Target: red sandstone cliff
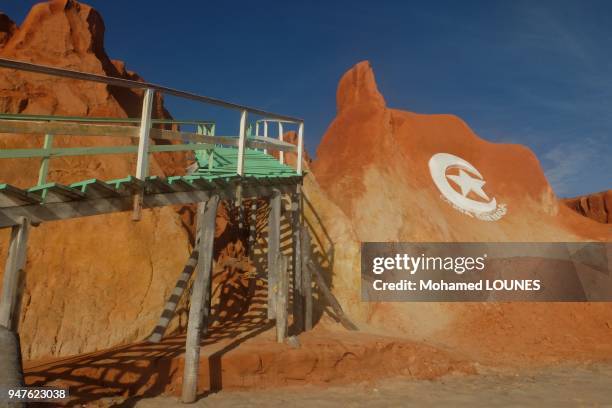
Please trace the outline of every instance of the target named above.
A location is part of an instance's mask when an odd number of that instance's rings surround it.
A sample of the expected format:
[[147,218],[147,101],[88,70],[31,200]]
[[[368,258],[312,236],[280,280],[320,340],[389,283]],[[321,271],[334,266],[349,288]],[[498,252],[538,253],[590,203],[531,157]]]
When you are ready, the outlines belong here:
[[[445,114],[427,115],[389,108],[377,87],[369,62],[361,62],[348,71],[340,81],[337,94],[337,114],[324,136],[311,167],[315,176],[306,178],[306,216],[313,229],[323,267],[329,270],[334,290],[349,314],[369,329],[397,333],[420,340],[425,339],[479,359],[494,361],[542,360],[555,361],[561,358],[577,358],[597,352],[604,343],[609,350],[612,307],[608,304],[503,303],[493,304],[449,303],[377,303],[360,302],[360,242],[437,242],[571,241],[612,240],[612,229],[581,216],[558,202],[535,155],[525,146],[493,143],[479,137],[457,116]],[[448,203],[434,183],[428,165],[430,158],[437,153],[450,153],[466,160],[482,173],[485,193],[507,206],[507,213],[497,221],[485,221],[465,214]]]
[[603,223],[612,224],[612,190],[608,190],[597,193],[562,200],[563,203],[575,211],[582,215],[590,218],[598,222]]

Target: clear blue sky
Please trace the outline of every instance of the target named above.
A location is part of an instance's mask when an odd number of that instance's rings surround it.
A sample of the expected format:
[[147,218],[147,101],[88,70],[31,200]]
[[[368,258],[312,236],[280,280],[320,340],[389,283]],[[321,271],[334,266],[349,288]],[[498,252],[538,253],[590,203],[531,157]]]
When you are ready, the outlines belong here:
[[[335,91],[340,76],[356,62],[366,59],[371,60],[381,90],[390,106],[422,113],[451,113],[459,115],[481,136],[490,140],[526,144],[536,152],[557,195],[569,196],[612,188],[612,1],[441,1],[419,2],[400,1],[254,2],[201,1],[89,0],[102,14],[106,23],[106,49],[111,58],[122,60],[149,81],[305,118],[308,151],[313,152],[335,114]],[[177,117],[206,117],[238,119],[202,109],[197,105],[168,100],[170,111]],[[0,8],[20,23],[34,0],[4,0]]]

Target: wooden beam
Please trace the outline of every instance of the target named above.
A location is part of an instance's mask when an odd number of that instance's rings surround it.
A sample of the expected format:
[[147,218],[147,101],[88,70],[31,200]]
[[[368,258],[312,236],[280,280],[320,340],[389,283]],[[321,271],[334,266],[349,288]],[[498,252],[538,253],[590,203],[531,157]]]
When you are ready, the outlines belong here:
[[216,217],[219,200],[219,195],[214,195],[205,203],[200,203],[198,207],[197,222],[198,234],[198,260],[196,268],[190,306],[186,342],[185,360],[182,393],[182,402],[189,403],[196,401],[198,380],[200,349],[200,344],[202,328],[207,326],[210,309],[210,300],[211,276]]
[[237,147],[239,142],[239,138],[234,136],[222,136],[204,135],[196,133],[181,131],[176,131],[153,128],[150,132],[150,137],[153,139],[187,141],[197,143],[219,144]]
[[50,155],[50,151],[52,147],[53,138],[53,134],[45,134],[44,140],[43,147],[45,154],[42,159],[39,171],[38,185],[42,185],[47,182],[47,178],[49,166]]
[[279,151],[284,152],[292,152],[297,151],[297,147],[290,143],[282,141],[277,140],[272,138],[260,137],[252,137],[247,139],[247,147],[256,148],[268,148]]
[[241,113],[239,135],[238,153],[237,162],[237,173],[240,177],[244,175],[244,160],[246,144],[247,130],[247,111],[243,110]]
[[[10,227],[19,224],[21,217],[27,217],[34,223],[53,221],[64,219],[77,218],[102,214],[128,211],[132,209],[133,199],[131,195],[112,198],[100,198],[76,201],[44,204],[37,204],[0,208],[0,228]],[[143,201],[143,208],[152,208],[170,205],[194,203],[207,200],[212,193],[218,194],[222,199],[235,199],[235,187],[230,186],[224,189],[190,191],[171,193],[145,194]],[[286,185],[256,186],[242,185],[242,193],[244,198],[251,198],[271,196],[275,190],[285,193],[294,191],[295,185]]]
[[[143,181],[145,180],[148,174],[149,150],[149,144],[150,140],[149,136],[151,127],[152,114],[154,91],[148,87],[144,94],[141,121],[141,125],[139,131],[139,137],[138,152],[136,170],[136,178]],[[134,196],[132,220],[136,221],[140,220],[143,202],[144,188]]]
[[[282,122],[278,122],[278,138],[280,142],[283,142],[284,133],[283,128],[283,124]],[[284,153],[285,152],[281,151],[279,153],[279,160],[281,164],[284,164]]]
[[288,261],[286,256],[279,254],[277,261],[278,267],[278,290],[276,294],[276,334],[278,343],[283,343],[287,335],[288,315],[288,284],[289,280],[288,269]]
[[280,252],[280,232],[281,210],[281,194],[279,190],[274,190],[269,202],[270,209],[268,221],[268,292],[267,296],[268,306],[267,310],[268,318],[271,320],[276,318],[276,298],[275,293],[277,289],[278,265],[278,259]]
[[13,120],[0,120],[0,133],[29,134],[48,134],[72,136],[99,136],[122,137],[138,137],[139,132],[139,128],[134,126],[106,125],[96,125],[81,123],[38,122]]
[[356,331],[358,330],[357,326],[346,316],[340,304],[330,290],[322,276],[319,270],[311,260],[309,260],[306,266],[313,274],[321,295],[325,298],[340,321],[341,323],[346,329]]
[[[165,304],[157,324],[148,338],[149,342],[157,343],[161,340],[171,320],[174,315],[179,301],[188,286],[188,282],[197,264],[199,253],[196,249],[193,250],[182,272],[177,281],[174,289]],[[196,243],[197,248],[198,243]]]
[[298,193],[292,195],[293,199],[291,206],[293,253],[292,259],[293,273],[293,325],[297,334],[303,331],[305,327],[304,304],[304,295],[302,271],[301,216],[301,200],[300,187],[298,184],[297,189]]
[[17,325],[18,319],[16,312],[19,308],[21,300],[19,286],[26,263],[27,253],[27,243],[29,232],[30,221],[26,218],[22,217],[19,224],[12,228],[5,270],[3,278],[2,295],[0,302],[0,324],[10,330],[15,331]]
[[[268,122],[266,121],[263,122],[264,126],[264,138],[268,138]],[[267,148],[264,148],[264,153],[267,154]]]
[[[131,138],[138,138],[140,130],[137,126],[103,125],[80,123],[56,122],[38,122],[0,119],[0,133],[29,134],[35,135],[40,134],[51,134],[69,136],[97,137],[101,136]],[[237,147],[240,141],[239,137],[231,136],[220,136],[206,135],[189,132],[151,128],[149,134],[151,139],[176,141],[209,144],[216,144]],[[129,146],[107,146],[103,147],[92,147],[72,148],[81,150],[70,150],[71,148],[52,149],[49,156],[62,156],[86,154],[97,154],[130,153],[137,151]],[[267,148],[289,152],[296,151],[296,146],[267,137],[256,137],[246,140],[246,146],[253,148]],[[2,153],[1,158],[13,157],[17,158],[24,157],[45,157],[44,149],[11,149]],[[150,151],[165,151],[163,146],[152,146]],[[187,148],[171,147],[166,149],[189,150],[195,146],[187,145]],[[115,151],[111,149],[120,149]]]
[[306,226],[301,228],[301,241],[302,249],[301,253],[302,259],[302,286],[304,301],[304,330],[308,331],[312,329],[313,323],[313,308],[312,285],[312,273],[308,265],[311,259],[311,239]]

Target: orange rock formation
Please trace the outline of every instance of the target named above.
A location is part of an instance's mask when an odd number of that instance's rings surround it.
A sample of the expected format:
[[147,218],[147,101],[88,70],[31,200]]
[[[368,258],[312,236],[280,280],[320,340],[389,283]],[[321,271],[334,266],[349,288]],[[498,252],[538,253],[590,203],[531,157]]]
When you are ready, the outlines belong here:
[[[519,358],[534,359],[584,358],[589,355],[612,355],[611,325],[612,307],[608,304],[455,304],[433,303],[365,303],[360,301],[359,243],[364,241],[413,242],[511,241],[528,242],[539,241],[560,242],[569,241],[612,240],[612,228],[580,216],[558,201],[548,183],[536,156],[524,146],[492,143],[480,138],[458,117],[446,114],[426,115],[388,108],[378,89],[369,62],[360,62],[342,77],[337,92],[338,113],[323,138],[311,167],[315,177],[306,179],[307,216],[314,226],[323,265],[331,271],[333,289],[351,315],[371,329],[434,342],[483,359],[510,361]],[[483,221],[460,212],[442,198],[429,172],[428,162],[433,155],[441,152],[456,155],[468,161],[478,169],[486,182],[484,189],[489,196],[507,205],[507,214],[497,221]]]
[[582,215],[590,218],[598,222],[612,224],[612,190],[608,190],[597,193],[562,200],[563,203],[575,211]]

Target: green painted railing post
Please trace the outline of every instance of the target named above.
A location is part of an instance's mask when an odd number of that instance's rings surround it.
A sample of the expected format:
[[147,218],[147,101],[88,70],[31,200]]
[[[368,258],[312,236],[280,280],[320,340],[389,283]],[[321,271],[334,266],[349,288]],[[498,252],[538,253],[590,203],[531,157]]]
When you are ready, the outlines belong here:
[[45,184],[47,182],[47,178],[49,166],[49,162],[51,155],[50,157],[53,140],[53,134],[45,134],[44,138],[43,149],[45,154],[42,158],[40,167],[39,171],[38,184],[39,185]]
[[[196,156],[200,156],[201,160],[208,159],[208,170],[212,170],[214,166],[214,144],[211,148],[205,149],[206,153],[207,153],[208,157],[204,158],[200,152],[201,151],[196,151]],[[196,133],[198,134],[214,136],[214,125],[206,124],[198,124],[197,126]]]

